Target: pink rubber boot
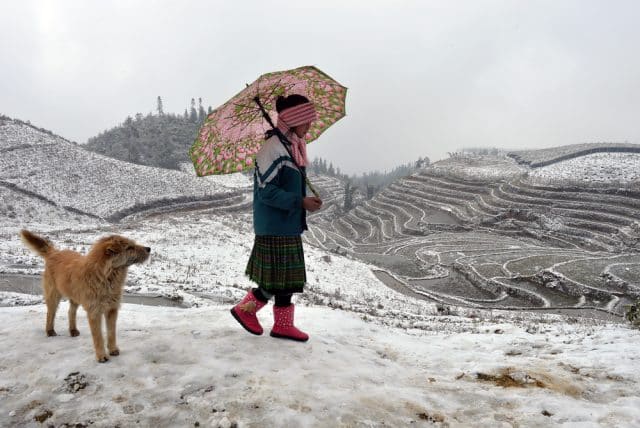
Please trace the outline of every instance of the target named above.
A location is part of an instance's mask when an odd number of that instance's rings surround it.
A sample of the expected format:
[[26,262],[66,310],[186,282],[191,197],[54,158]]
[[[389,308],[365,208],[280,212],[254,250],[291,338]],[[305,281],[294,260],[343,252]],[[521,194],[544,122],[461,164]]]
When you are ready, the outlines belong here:
[[266,303],[261,301],[256,298],[251,289],[240,303],[239,303],[231,309],[231,313],[238,322],[249,332],[256,335],[263,335],[263,329],[258,320],[256,314]]
[[294,326],[294,305],[290,304],[289,306],[283,307],[273,306],[274,318],[274,325],[269,336],[280,338],[289,339],[297,341],[306,342],[309,338],[309,336]]

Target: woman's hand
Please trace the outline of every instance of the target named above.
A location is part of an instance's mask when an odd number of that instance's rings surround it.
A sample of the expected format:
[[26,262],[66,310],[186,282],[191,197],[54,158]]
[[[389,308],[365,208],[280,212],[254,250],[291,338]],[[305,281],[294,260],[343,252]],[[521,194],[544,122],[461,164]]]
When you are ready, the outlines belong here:
[[302,203],[303,208],[308,211],[312,212],[316,211],[320,209],[322,205],[322,201],[320,198],[316,197],[304,197]]

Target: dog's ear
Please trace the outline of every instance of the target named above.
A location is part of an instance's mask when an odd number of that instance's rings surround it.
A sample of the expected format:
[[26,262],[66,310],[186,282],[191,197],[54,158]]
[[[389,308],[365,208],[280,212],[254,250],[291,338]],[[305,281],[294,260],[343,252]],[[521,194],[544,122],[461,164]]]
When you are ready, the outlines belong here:
[[110,257],[115,255],[118,253],[117,248],[113,245],[109,245],[105,250],[105,255],[106,255]]

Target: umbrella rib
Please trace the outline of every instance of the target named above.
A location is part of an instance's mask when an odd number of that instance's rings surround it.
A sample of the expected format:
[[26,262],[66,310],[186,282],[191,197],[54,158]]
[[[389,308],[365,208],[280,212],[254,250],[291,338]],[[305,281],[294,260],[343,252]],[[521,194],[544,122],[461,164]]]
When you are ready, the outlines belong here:
[[246,112],[237,113],[233,113],[232,115],[221,118],[224,119],[230,119],[238,117],[241,117],[245,115],[249,115],[256,112],[254,108],[253,110],[251,105],[249,105],[241,103],[233,103],[233,106],[238,107],[242,107],[247,108]]
[[228,130],[238,128],[240,128],[240,132],[241,131],[249,127],[250,127],[252,121],[253,122],[259,116],[259,112],[253,112],[253,117],[249,118],[249,120],[245,123],[239,121],[232,125],[227,128]]

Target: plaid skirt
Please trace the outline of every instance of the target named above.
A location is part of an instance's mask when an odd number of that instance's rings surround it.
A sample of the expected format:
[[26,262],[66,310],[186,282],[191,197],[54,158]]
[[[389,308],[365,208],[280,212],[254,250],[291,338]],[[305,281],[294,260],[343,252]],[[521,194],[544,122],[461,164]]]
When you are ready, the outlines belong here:
[[245,274],[260,287],[270,293],[276,295],[296,293],[302,292],[306,279],[306,275],[304,257],[301,236],[255,236],[254,246],[248,262]]

